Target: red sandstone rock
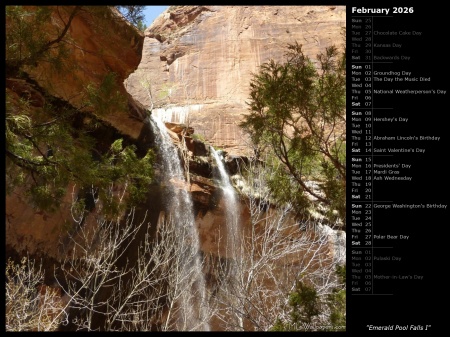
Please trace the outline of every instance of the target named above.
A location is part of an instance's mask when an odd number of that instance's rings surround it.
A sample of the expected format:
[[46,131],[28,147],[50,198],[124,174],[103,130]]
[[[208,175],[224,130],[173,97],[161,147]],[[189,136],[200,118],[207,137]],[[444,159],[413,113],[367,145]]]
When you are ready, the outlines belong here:
[[282,61],[285,50],[285,46],[296,41],[303,45],[303,50],[310,58],[315,59],[316,55],[332,44],[342,45],[341,28],[346,26],[344,6],[171,6],[155,20],[146,32],[142,60],[137,70],[126,80],[125,85],[129,92],[146,106],[150,106],[147,89],[141,83],[150,83],[155,97],[166,97],[159,102],[160,108],[153,111],[154,115],[164,115],[164,121],[187,124],[195,129],[195,133],[203,135],[208,142],[224,149],[233,154],[242,153],[246,147],[245,138],[237,125],[247,110],[246,100],[248,96],[251,74],[258,71],[258,66],[271,58]]
[[[50,94],[62,98],[78,108],[82,108],[86,103],[86,98],[82,91],[89,85],[99,85],[106,75],[112,72],[116,74],[118,88],[121,93],[130,99],[129,105],[132,111],[121,111],[112,109],[104,118],[120,131],[136,138],[139,134],[144,116],[138,104],[133,101],[124,88],[123,82],[138,66],[141,60],[144,35],[124,19],[118,11],[111,7],[111,18],[91,10],[82,9],[76,14],[64,39],[69,42],[64,45],[68,49],[67,58],[63,59],[63,71],[55,71],[54,65],[44,62],[38,63],[36,68],[29,66],[26,70],[35,81]],[[49,34],[62,25],[62,20],[66,23],[72,11],[74,6],[52,6],[53,21],[46,26]],[[96,9],[100,12],[100,6]]]

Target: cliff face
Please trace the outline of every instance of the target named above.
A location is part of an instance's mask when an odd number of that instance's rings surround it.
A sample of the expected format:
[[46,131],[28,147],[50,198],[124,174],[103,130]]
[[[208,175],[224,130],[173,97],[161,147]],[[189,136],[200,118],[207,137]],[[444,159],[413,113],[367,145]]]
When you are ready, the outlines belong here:
[[187,123],[194,128],[195,133],[203,135],[207,141],[232,153],[242,153],[245,148],[245,139],[237,125],[247,110],[246,100],[248,96],[251,74],[258,71],[258,66],[272,58],[281,61],[287,44],[296,41],[303,45],[304,53],[314,60],[318,53],[333,44],[342,45],[341,27],[345,27],[345,7],[341,6],[172,6],[159,16],[145,33],[144,47],[142,60],[138,68],[125,82],[126,88],[135,98],[148,107],[152,106],[149,94],[151,92],[155,108],[152,113],[162,116],[167,121],[179,123]]
[[[98,86],[108,74],[115,73],[117,90],[128,99],[129,111],[109,111],[103,118],[110,123],[118,130],[133,137],[137,138],[142,125],[141,121],[145,116],[138,103],[133,100],[126,91],[122,82],[137,68],[141,60],[144,37],[142,33],[121,17],[120,13],[113,8],[95,7],[93,8],[82,8],[74,17],[65,37],[67,51],[64,61],[64,69],[59,71],[54,69],[54,65],[42,62],[35,68],[28,68],[27,71],[36,82],[50,94],[59,97],[73,105],[74,107],[84,109],[85,99],[82,93],[89,85]],[[50,32],[55,31],[56,27],[60,28],[63,23],[67,22],[74,6],[54,6],[52,14],[52,21],[45,27]]]
[[[217,163],[211,155],[210,148],[191,133],[202,134],[208,142],[223,147],[236,154],[245,148],[237,124],[246,110],[247,87],[253,71],[257,71],[259,65],[270,58],[282,59],[285,44],[296,40],[304,44],[306,53],[312,56],[339,38],[340,28],[344,23],[344,7],[240,7],[182,6],[173,8],[157,19],[146,33],[146,37],[120,18],[117,13],[93,8],[80,11],[74,18],[65,37],[67,45],[66,71],[59,71],[44,63],[25,69],[27,75],[22,78],[6,78],[6,90],[13,106],[19,107],[19,99],[25,97],[31,105],[30,112],[38,114],[43,111],[46,99],[60,98],[58,103],[71,106],[82,112],[84,120],[89,118],[83,91],[90,85],[98,86],[109,73],[116,73],[116,87],[128,100],[128,106],[124,109],[113,107],[100,117],[103,121],[93,136],[105,149],[120,137],[142,150],[152,147],[158,152],[145,110],[140,101],[151,107],[151,97],[156,107],[162,103],[170,103],[163,109],[153,109],[154,114],[166,115],[166,126],[173,141],[179,144],[182,135],[186,137],[185,161],[189,157],[189,184],[170,179],[177,188],[188,189],[192,196],[196,228],[198,232],[201,252],[205,258],[204,272],[207,286],[215,292],[220,289],[228,257],[226,233],[232,233],[229,220],[230,212],[241,221],[241,236],[263,247],[266,228],[264,220],[277,211],[263,203],[249,206],[250,195],[243,193],[236,196],[236,208],[231,209],[217,174]],[[6,235],[7,257],[14,256],[18,260],[26,253],[34,259],[44,258],[45,284],[52,285],[56,278],[62,280],[62,271],[54,274],[54,265],[71,256],[74,244],[69,237],[77,240],[83,237],[84,229],[92,231],[93,237],[101,224],[96,221],[95,204],[83,222],[77,220],[71,210],[78,193],[78,187],[71,183],[56,213],[41,212],[27,202],[24,189],[17,188],[6,196]],[[120,261],[115,264],[120,267],[135,262],[147,230],[153,235],[165,206],[166,182],[158,183],[158,178],[166,167],[157,166],[155,183],[146,186],[147,200],[138,205],[133,216],[134,224],[145,223],[137,233],[135,243],[126,246]],[[327,262],[341,250],[346,241],[324,225],[315,237],[328,230],[325,244],[320,242],[314,246]],[[50,32],[68,20],[72,7],[53,7],[52,20],[45,28]],[[289,265],[301,265],[308,256],[298,251],[295,256],[290,252],[282,259],[276,257],[280,270],[274,270],[274,275],[280,275],[283,267]],[[248,162],[248,158],[230,154],[226,159],[227,171],[236,177],[239,160]],[[301,240],[304,235],[293,230],[300,228],[297,219],[289,216],[282,234],[298,233],[292,239]],[[100,302],[112,295],[110,285],[97,294]],[[213,323],[212,328],[225,329],[220,323]],[[254,224],[255,211],[259,215],[258,226]],[[258,239],[250,239],[254,229]],[[141,54],[144,45],[144,53],[140,66]],[[94,252],[96,245],[88,245]],[[254,200],[262,198],[253,194]],[[82,126],[83,120],[76,124]]]
[[[136,69],[141,59],[144,35],[119,16],[118,12],[113,9],[100,13],[100,6],[96,9],[80,10],[74,18],[65,37],[67,53],[64,60],[65,71],[59,71],[44,62],[25,69],[29,76],[36,82],[37,86],[20,79],[7,78],[6,89],[13,101],[17,103],[20,97],[28,98],[33,111],[38,114],[42,111],[45,101],[43,94],[60,98],[83,111],[84,99],[82,92],[89,85],[98,85],[106,75],[112,72],[116,74],[117,89],[128,99],[128,110],[110,111],[102,117],[111,125],[103,127],[137,138],[143,126],[139,116],[143,110],[125,90],[123,82],[128,75]],[[6,197],[6,244],[18,252],[27,251],[31,254],[43,253],[55,258],[60,258],[59,243],[61,234],[66,234],[71,225],[70,206],[73,200],[72,191],[76,191],[75,187],[69,186],[68,192],[56,213],[50,214],[36,210],[26,202],[23,190],[17,189]],[[49,35],[54,38],[51,34],[61,28],[62,22],[67,22],[74,6],[55,7],[52,8],[52,20],[44,26]],[[116,140],[111,138],[111,132],[106,132],[103,138],[106,142]]]
[[[237,124],[246,110],[247,87],[253,71],[257,71],[259,65],[270,58],[282,59],[285,44],[296,40],[303,43],[306,52],[312,56],[340,38],[340,27],[345,25],[344,7],[256,6],[175,6],[162,14],[146,32],[146,38],[128,23],[120,19],[119,14],[113,10],[109,17],[88,11],[80,11],[74,18],[67,32],[68,50],[66,63],[73,66],[70,72],[57,72],[44,63],[26,70],[40,87],[38,91],[33,86],[20,79],[7,79],[7,90],[18,97],[26,94],[30,97],[32,106],[39,110],[45,104],[41,90],[58,97],[78,108],[83,108],[83,98],[80,92],[90,84],[98,84],[110,72],[116,73],[119,91],[128,95],[124,87],[134,95],[129,97],[128,111],[111,111],[104,116],[115,134],[119,132],[144,143],[146,139],[138,139],[143,130],[148,128],[142,121],[146,115],[137,99],[149,106],[148,90],[152,91],[155,100],[165,92],[162,101],[171,103],[164,109],[154,109],[153,114],[166,114],[165,118],[174,122],[190,124],[188,135],[193,132],[204,135],[207,141],[230,151],[239,152],[245,148]],[[66,233],[71,226],[70,208],[76,188],[71,186],[58,211],[53,214],[36,211],[26,202],[23,191],[18,189],[6,197],[6,244],[18,252],[27,251],[31,254],[42,252],[57,259],[61,257],[60,235]],[[187,143],[191,156],[190,166],[193,174],[190,190],[199,209],[196,214],[204,251],[211,251],[215,241],[214,235],[218,228],[224,226],[223,201],[213,200],[218,197],[215,184],[211,179],[211,159],[208,149],[198,140],[188,137]],[[54,19],[47,29],[66,21],[71,12],[70,7],[63,9],[52,6]],[[111,142],[116,138],[109,133],[102,138]],[[177,125],[166,124],[171,131],[177,133]],[[150,80],[151,87],[140,84]],[[212,200],[219,205],[210,209]],[[249,221],[243,214],[243,224]]]

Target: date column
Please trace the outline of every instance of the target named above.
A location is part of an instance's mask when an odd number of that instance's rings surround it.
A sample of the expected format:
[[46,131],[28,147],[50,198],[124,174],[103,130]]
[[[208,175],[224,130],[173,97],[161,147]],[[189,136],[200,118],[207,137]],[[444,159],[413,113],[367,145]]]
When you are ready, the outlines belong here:
[[372,177],[372,108],[372,70],[373,64],[372,58],[373,18],[366,16],[353,16],[351,20],[351,36],[350,61],[351,65],[350,88],[350,95],[351,99],[349,131],[351,143],[351,149],[350,162],[351,168],[350,201],[350,250],[351,294],[373,294],[373,275],[372,271],[373,257],[372,224],[372,198],[373,194]]

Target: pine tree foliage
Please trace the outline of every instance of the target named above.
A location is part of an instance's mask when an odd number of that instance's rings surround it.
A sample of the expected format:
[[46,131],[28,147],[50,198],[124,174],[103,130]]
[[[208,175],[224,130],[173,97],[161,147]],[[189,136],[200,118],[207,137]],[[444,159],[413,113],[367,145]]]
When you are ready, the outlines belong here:
[[[106,127],[100,118],[112,111],[127,109],[127,100],[120,91],[116,73],[108,73],[98,84],[92,83],[87,84],[82,92],[78,93],[83,99],[84,105],[80,108],[76,108],[59,98],[50,95],[27,75],[27,70],[44,63],[50,63],[56,72],[69,70],[73,65],[69,63],[67,46],[72,42],[68,33],[74,18],[81,13],[88,12],[97,17],[102,13],[110,11],[109,7],[95,8],[79,6],[6,6],[6,73],[7,77],[5,129],[6,165],[6,191],[11,194],[16,188],[20,188],[34,207],[40,210],[51,211],[58,209],[69,185],[74,185],[80,190],[86,189],[94,190],[97,198],[102,201],[105,211],[115,214],[120,211],[118,197],[117,188],[126,187],[126,200],[133,204],[142,199],[153,175],[153,154],[151,150],[139,157],[136,153],[136,146],[124,143],[120,133],[113,137],[109,146],[102,145],[101,133]],[[50,24],[56,19],[58,24]]]
[[69,15],[65,25],[55,26],[50,30],[44,28],[52,19],[52,8],[48,6],[6,6],[6,21],[5,40],[6,44],[5,53],[5,58],[6,72],[7,76],[16,76],[22,72],[24,66],[36,66],[38,62],[50,62],[57,70],[61,70],[61,65],[68,54],[68,50],[65,42],[68,42],[67,33],[74,18],[81,10],[81,6],[60,6],[57,10]]
[[143,30],[146,28],[143,24],[143,20],[145,19],[143,12],[146,6],[138,5],[124,5],[122,6],[116,6],[119,11],[123,14],[125,18],[137,27],[138,29]]
[[[296,200],[298,213],[302,213],[312,198],[325,205],[331,211],[327,216],[332,217],[332,211],[336,210],[341,219],[345,220],[345,181],[346,177],[345,152],[346,137],[345,132],[345,83],[346,79],[345,54],[341,54],[336,46],[332,46],[317,56],[316,65],[303,53],[302,46],[297,43],[287,45],[286,62],[280,62],[271,60],[261,65],[260,70],[253,78],[250,84],[249,112],[240,125],[249,135],[255,147],[255,153],[258,158],[265,152],[273,155],[284,165],[284,171],[271,183],[274,193],[282,200]],[[312,181],[317,182],[317,189],[312,186]]]
[[[290,316],[290,320],[284,321],[278,318],[270,331],[346,331],[346,290],[345,286],[346,278],[346,269],[345,265],[338,265],[336,268],[336,276],[339,281],[336,286],[326,298],[319,297],[315,288],[302,281],[297,281],[295,290],[289,294],[288,303],[291,310]],[[323,312],[328,312],[325,320]]]
[[330,315],[330,322],[333,331],[345,330],[346,322],[346,287],[345,289],[346,281],[346,265],[341,265],[343,266],[338,265],[336,271],[337,274],[340,280],[341,287],[334,289],[332,294],[329,295],[327,303],[331,312]]

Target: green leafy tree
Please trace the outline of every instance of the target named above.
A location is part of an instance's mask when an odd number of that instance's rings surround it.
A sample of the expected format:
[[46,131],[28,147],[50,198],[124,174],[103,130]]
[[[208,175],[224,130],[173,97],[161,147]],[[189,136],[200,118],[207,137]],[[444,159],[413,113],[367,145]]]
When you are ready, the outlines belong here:
[[75,16],[82,10],[82,6],[59,6],[56,11],[66,12],[69,18],[60,26],[51,30],[45,29],[45,25],[49,23],[52,19],[52,8],[48,6],[6,6],[6,20],[5,41],[6,43],[5,54],[6,76],[16,76],[22,72],[25,66],[36,66],[38,62],[49,62],[59,69],[63,59],[67,56],[68,51],[64,42],[68,42],[67,35],[68,31]]
[[260,157],[263,152],[276,158],[275,162],[281,162],[284,168],[277,177],[269,183],[276,197],[281,201],[295,200],[298,214],[304,213],[312,198],[326,205],[329,210],[328,217],[333,218],[333,210],[337,210],[341,219],[345,222],[345,183],[346,179],[345,148],[346,141],[345,132],[345,86],[346,80],[345,55],[333,46],[318,55],[316,65],[303,53],[301,44],[296,43],[287,45],[286,62],[278,62],[271,60],[260,67],[259,73],[255,74],[250,84],[249,114],[245,116],[240,126],[249,134],[254,146],[256,156]]
[[[150,149],[142,158],[137,157],[135,145],[123,146],[123,139],[118,137],[106,152],[99,148],[99,140],[89,134],[106,130],[94,116],[87,117],[63,102],[57,101],[46,103],[45,108],[34,114],[29,102],[23,99],[15,103],[11,94],[6,95],[6,174],[7,192],[11,192],[17,187],[23,188],[31,203],[40,210],[50,211],[57,210],[70,182],[80,188],[92,188],[99,189],[99,196],[109,211],[120,210],[114,206],[120,204],[110,191],[112,184],[126,186],[128,190],[126,200],[135,203],[141,200],[153,176],[153,154]],[[87,120],[85,123],[79,121]]]
[[284,321],[278,318],[271,330],[274,331],[303,331],[307,330],[336,331],[346,331],[346,265],[336,265],[336,276],[338,281],[332,292],[325,297],[320,297],[314,287],[308,285],[304,282],[298,281],[295,289],[289,296],[288,304],[291,309],[290,320]]
[[[35,208],[46,211],[52,211],[58,208],[69,184],[76,185],[78,189],[95,190],[95,197],[102,201],[105,210],[116,215],[120,210],[118,199],[117,187],[126,188],[125,201],[135,203],[142,199],[153,175],[153,153],[149,151],[138,156],[136,146],[123,142],[121,135],[117,134],[110,137],[109,144],[105,144],[102,134],[108,127],[98,118],[109,112],[113,106],[115,110],[126,109],[127,100],[120,92],[116,75],[112,73],[107,74],[98,84],[88,84],[80,94],[84,99],[84,107],[76,108],[59,98],[50,95],[27,75],[27,70],[48,62],[58,68],[68,69],[68,52],[66,45],[70,42],[69,29],[74,17],[84,11],[89,11],[94,17],[105,11],[111,11],[108,7],[91,9],[79,6],[48,7],[44,6],[6,6],[6,72],[7,76],[5,125],[6,161],[6,181],[7,193],[11,193],[15,188],[20,188]],[[51,25],[56,16],[60,18],[59,24]],[[66,19],[62,19],[62,12],[66,12]]]
[[123,14],[126,19],[136,26],[139,30],[144,30],[143,22],[145,18],[143,12],[146,6],[138,5],[127,5],[125,6],[116,6],[117,9]]
[[346,265],[340,266],[338,264],[336,271],[339,278],[341,287],[339,288],[335,288],[332,293],[328,297],[327,304],[331,312],[329,318],[332,331],[341,331],[345,330],[346,324],[346,287],[345,289],[346,281]]
[[305,284],[304,282],[298,281],[296,284],[296,289],[289,295],[289,304],[291,308],[291,322],[283,322],[278,319],[271,331],[296,331],[303,330],[312,323],[313,319],[320,314],[320,302],[316,290],[312,287]]
[[145,30],[147,27],[143,22],[142,20],[139,20],[137,24],[137,28],[141,31],[145,31]]

